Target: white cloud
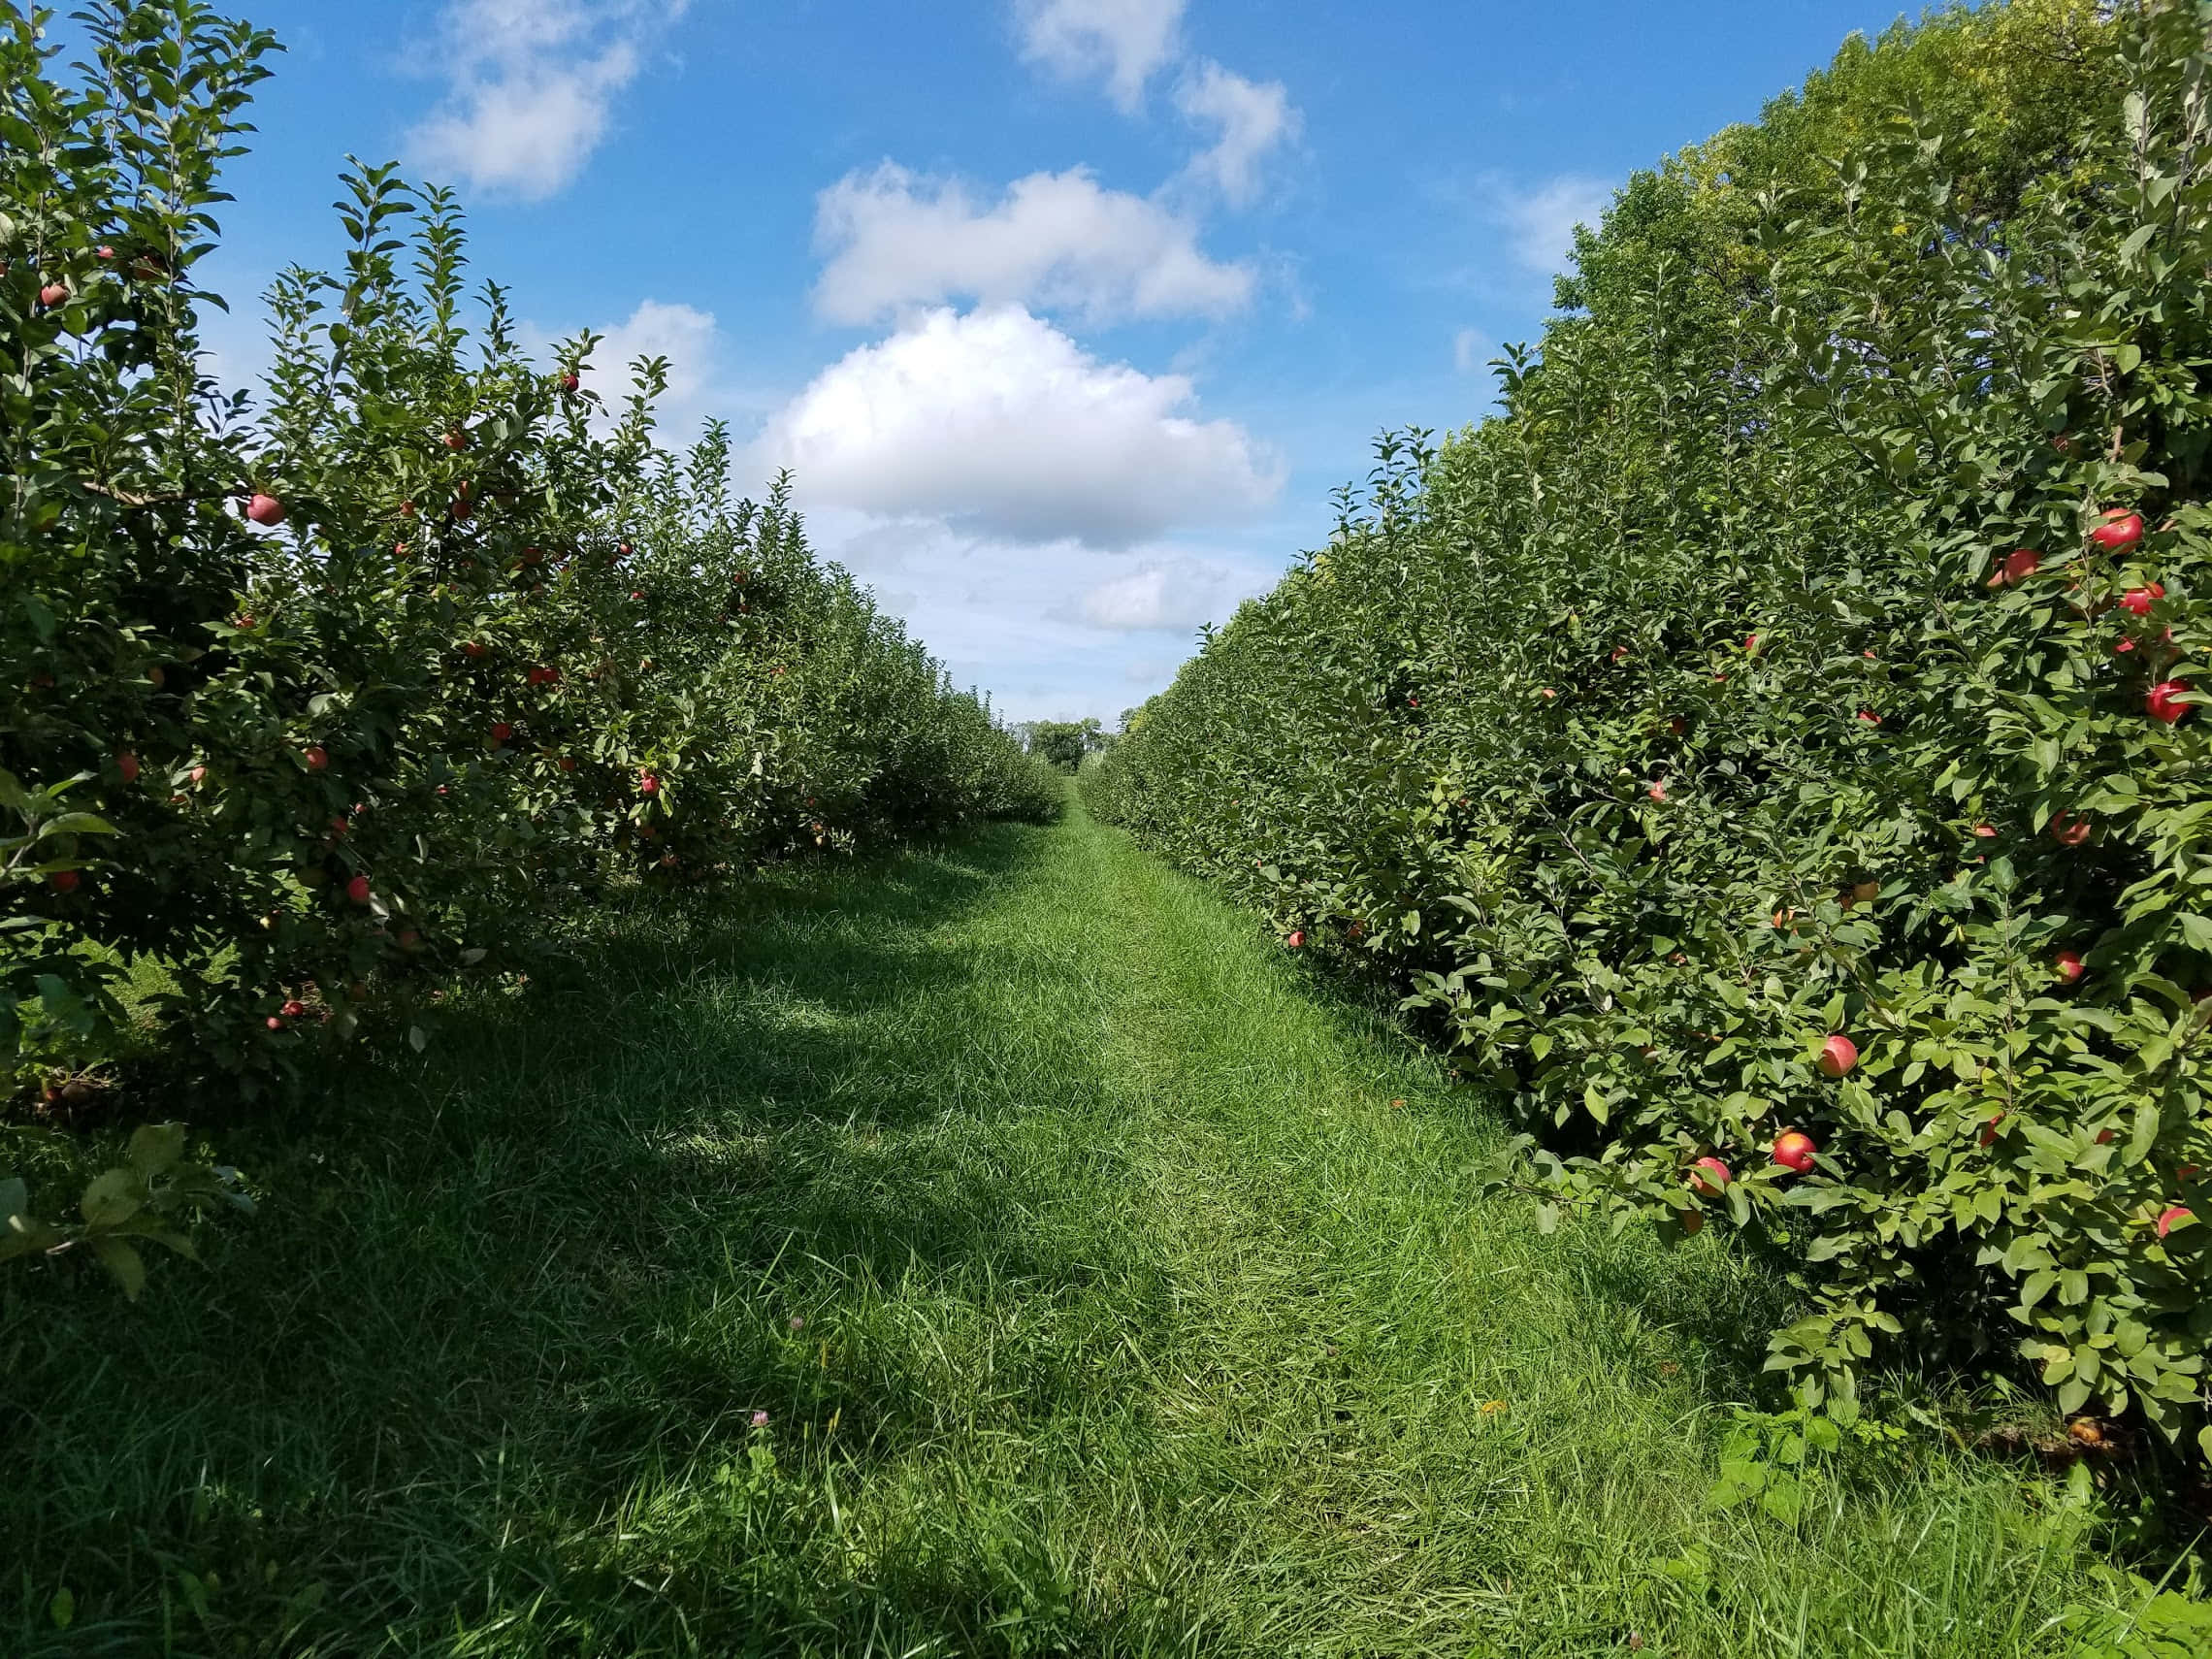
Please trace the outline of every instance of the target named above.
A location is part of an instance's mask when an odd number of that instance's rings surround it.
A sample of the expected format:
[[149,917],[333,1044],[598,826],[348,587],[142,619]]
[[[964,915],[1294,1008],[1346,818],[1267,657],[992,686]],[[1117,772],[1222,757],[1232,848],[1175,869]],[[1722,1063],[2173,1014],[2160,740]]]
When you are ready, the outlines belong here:
[[1218,190],[1233,206],[1247,206],[1258,192],[1260,164],[1273,148],[1297,137],[1302,122],[1282,82],[1254,83],[1209,60],[1199,63],[1177,88],[1177,108],[1192,122],[1218,124],[1220,133],[1216,144],[1193,158],[1187,169],[1188,176]]
[[445,104],[410,134],[410,149],[422,166],[478,188],[538,201],[572,181],[605,135],[614,98],[635,78],[648,38],[681,15],[689,0],[448,0],[442,18],[440,59],[450,85]]
[[1597,227],[1611,202],[1614,187],[1602,181],[1575,176],[1563,176],[1524,192],[1495,181],[1489,186],[1489,217],[1507,231],[1513,254],[1525,267],[1554,273],[1564,269],[1578,223]]
[[1126,113],[1137,110],[1152,75],[1174,57],[1185,0],[1017,0],[1016,14],[1025,56],[1073,80],[1101,75],[1115,103]]
[[1488,338],[1476,329],[1461,329],[1453,338],[1453,357],[1455,370],[1462,374],[1472,374],[1486,372],[1487,363],[1495,349]]
[[1250,267],[1213,262],[1196,246],[1196,226],[1156,203],[1125,192],[1103,189],[1085,168],[1017,179],[1000,203],[980,211],[958,180],[927,180],[888,161],[871,172],[849,175],[819,197],[815,242],[830,258],[815,288],[815,309],[830,321],[856,324],[879,319],[910,307],[960,299],[1079,310],[1089,318],[1217,315],[1236,310],[1248,301],[1257,278]]
[[1162,630],[1187,632],[1220,616],[1225,609],[1226,572],[1187,558],[1165,563],[1149,563],[1138,569],[1095,585],[1082,596],[1078,611],[1085,622],[1095,628],[1121,632]]
[[1099,548],[1124,547],[1179,524],[1244,518],[1275,497],[1285,480],[1281,463],[1232,421],[1191,419],[1192,384],[1185,375],[1149,376],[1126,365],[1102,363],[1021,307],[1000,307],[962,315],[943,308],[912,319],[888,341],[857,349],[822,374],[770,423],[756,451],[760,467],[791,466],[802,500],[852,507],[875,514],[930,516],[972,531],[1029,543],[1067,538]]
[[584,385],[617,407],[633,389],[632,365],[641,358],[666,358],[668,372],[667,390],[658,407],[669,415],[696,407],[706,394],[719,350],[719,332],[716,316],[683,303],[669,304],[647,298],[628,319],[605,330],[583,376]]

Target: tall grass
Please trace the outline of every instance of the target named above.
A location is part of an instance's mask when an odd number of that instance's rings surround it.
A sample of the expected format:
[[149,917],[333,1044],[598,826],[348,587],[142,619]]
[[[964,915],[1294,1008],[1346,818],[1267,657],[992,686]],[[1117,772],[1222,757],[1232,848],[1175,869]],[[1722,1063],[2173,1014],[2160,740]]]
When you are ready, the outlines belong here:
[[1315,988],[1233,912],[1079,815],[834,872],[786,872],[739,898],[653,900],[599,926],[566,970],[453,1010],[446,1040],[408,1069],[340,1077],[311,1122],[242,1122],[224,1136],[275,1194],[261,1218],[223,1233],[208,1273],[179,1265],[141,1305],[21,1275],[0,1291],[0,1363],[10,1409],[0,1537],[0,1650],[10,1654],[1351,1654],[2037,1655],[2075,1650],[2054,1620],[2131,1594],[2096,1569],[2089,1516],[2037,1476],[1926,1440],[1858,1448],[1813,1480],[1797,1523],[1705,1503],[1729,1400],[1746,1396],[1766,1317],[1762,1288],[1712,1240],[1669,1253],[1643,1232],[1537,1234],[1519,1202],[1469,1203],[1499,1131],[1385,1023]]

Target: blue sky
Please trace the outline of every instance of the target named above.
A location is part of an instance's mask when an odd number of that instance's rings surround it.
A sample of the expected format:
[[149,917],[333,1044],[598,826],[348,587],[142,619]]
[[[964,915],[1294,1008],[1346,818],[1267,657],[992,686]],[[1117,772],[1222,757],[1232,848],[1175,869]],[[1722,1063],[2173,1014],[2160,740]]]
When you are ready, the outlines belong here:
[[603,391],[640,349],[671,357],[670,437],[714,414],[732,422],[751,486],[789,463],[820,550],[849,565],[944,661],[1010,718],[1114,716],[1168,682],[1201,621],[1222,617],[1327,534],[1329,490],[1365,471],[1370,439],[1382,426],[1456,427],[1482,413],[1497,343],[1538,335],[1567,237],[1631,171],[1740,118],[1829,58],[1849,31],[1886,26],[1898,10],[1877,0],[1576,0],[1331,5],[1266,0],[784,0],[774,7],[729,0],[238,0],[287,45],[260,97],[254,153],[234,165],[224,247],[209,276],[241,311],[210,331],[220,369],[244,375],[262,359],[249,300],[282,265],[335,263],[334,177],[348,152],[456,185],[470,209],[476,273],[502,281],[537,338],[605,332]]

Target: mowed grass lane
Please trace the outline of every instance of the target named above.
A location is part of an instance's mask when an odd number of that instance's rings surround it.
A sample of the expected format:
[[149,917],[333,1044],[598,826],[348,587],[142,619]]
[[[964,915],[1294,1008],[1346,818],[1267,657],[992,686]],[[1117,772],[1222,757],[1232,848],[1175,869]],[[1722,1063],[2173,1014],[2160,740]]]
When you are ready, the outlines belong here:
[[1254,926],[1077,814],[1055,830],[1011,829],[858,867],[784,873],[734,900],[643,902],[582,943],[570,969],[456,1005],[420,1063],[342,1080],[304,1120],[226,1128],[223,1146],[269,1185],[265,1212],[218,1233],[207,1268],[163,1262],[143,1306],[54,1274],[0,1276],[0,1376],[7,1378],[0,1654],[1319,1654],[2042,1655],[2071,1650],[2054,1619],[2122,1592],[2097,1578],[2087,1524],[2045,1484],[1929,1440],[1853,1451],[1812,1483],[1797,1523],[1706,1505],[1729,1399],[1747,1396],[1769,1308],[1717,1240],[1677,1252],[1576,1226],[1540,1238],[1525,1204],[1471,1197],[1499,1132],[1387,1024],[1318,990]]

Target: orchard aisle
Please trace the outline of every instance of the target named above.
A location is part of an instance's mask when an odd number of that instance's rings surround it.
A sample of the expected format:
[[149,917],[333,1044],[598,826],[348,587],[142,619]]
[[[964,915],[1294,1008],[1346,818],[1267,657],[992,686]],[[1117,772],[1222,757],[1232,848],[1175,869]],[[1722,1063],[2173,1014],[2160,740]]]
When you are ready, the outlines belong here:
[[2076,1524],[1990,1462],[1870,1449],[1812,1487],[1798,1524],[1706,1506],[1727,1399],[1746,1389],[1762,1325],[1721,1252],[1533,1232],[1523,1207],[1469,1198],[1494,1135],[1423,1056],[1317,990],[1252,925],[1077,813],[1054,830],[1011,829],[842,871],[787,873],[733,902],[650,904],[596,938],[574,971],[466,1009],[411,1076],[362,1083],[249,1155],[274,1196],[261,1219],[224,1233],[210,1269],[166,1273],[139,1311],[39,1293],[0,1305],[0,1356],[28,1433],[8,1442],[17,1653],[840,1654],[2038,1655],[2080,1650],[2047,1621],[2105,1596]]

